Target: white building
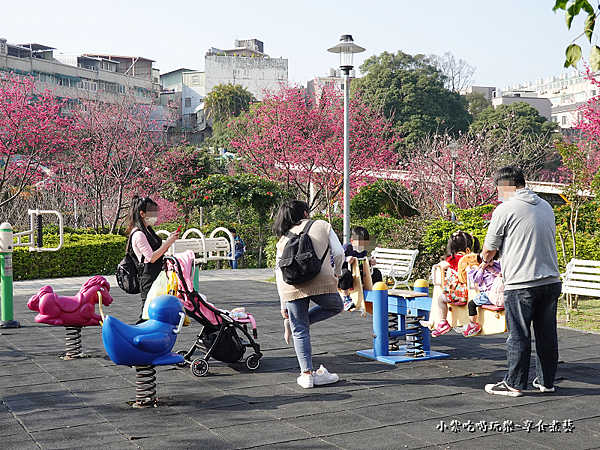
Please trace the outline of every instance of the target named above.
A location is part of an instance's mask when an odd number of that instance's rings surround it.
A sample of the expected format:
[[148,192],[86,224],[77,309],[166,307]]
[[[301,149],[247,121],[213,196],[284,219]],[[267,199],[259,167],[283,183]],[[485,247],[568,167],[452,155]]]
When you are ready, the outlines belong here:
[[179,120],[177,127],[196,130],[199,125],[199,115],[203,116],[203,101],[206,95],[205,72],[182,68],[161,75],[160,78],[162,87],[161,96],[161,104],[166,104],[167,101],[172,101],[177,105],[179,113]]
[[564,73],[558,77],[552,76],[535,80],[535,83],[529,82],[522,84],[514,85],[513,87],[507,86],[501,90],[503,95],[509,92],[518,93],[532,93],[536,95],[540,98],[547,98],[551,103],[551,120],[558,123],[561,128],[570,128],[578,122],[579,118],[577,109],[586,102],[598,94],[598,88],[591,83],[580,71],[574,70],[570,74]]
[[263,43],[256,39],[242,41],[234,40],[234,48],[222,50],[215,48],[210,48],[205,57],[206,94],[210,92],[214,87],[220,84],[228,84],[241,85],[254,95],[257,100],[263,100],[265,90],[278,91],[280,83],[288,83],[288,60],[283,58],[271,58],[263,52]]
[[[344,86],[344,79],[341,73],[341,70],[336,70],[332,68],[328,68],[326,76],[318,76],[313,79],[308,81],[306,90],[307,96],[313,105],[317,103],[324,88],[332,86],[336,89],[343,92]],[[355,79],[355,71],[354,69],[350,71],[350,78]]]
[[132,92],[140,102],[151,103],[157,99],[160,88],[158,81],[158,70],[153,68],[154,61],[140,57],[120,57],[108,55],[78,55],[56,54],[53,47],[33,43],[27,44],[11,44],[1,37],[0,42],[0,72],[28,75],[35,77],[37,81],[37,89],[41,91],[49,89],[59,96],[76,99],[81,98],[97,99],[101,96],[103,101],[116,100],[127,92]]
[[511,92],[499,97],[493,97],[491,100],[492,104],[495,108],[500,105],[509,105],[513,103],[524,102],[537,109],[540,115],[550,121],[552,117],[552,104],[550,100],[546,98],[539,98],[536,93],[520,92]]

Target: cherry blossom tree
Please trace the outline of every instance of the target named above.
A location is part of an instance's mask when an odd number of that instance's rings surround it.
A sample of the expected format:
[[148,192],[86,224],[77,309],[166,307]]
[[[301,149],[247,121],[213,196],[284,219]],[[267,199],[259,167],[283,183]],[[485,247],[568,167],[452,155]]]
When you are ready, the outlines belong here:
[[[597,196],[600,192],[600,96],[592,98],[579,108],[581,119],[575,127],[581,131],[580,139],[576,141],[556,142],[556,147],[562,158],[562,165],[559,169],[560,176],[558,180],[566,184],[563,194],[568,201],[566,206],[557,211],[557,232],[561,245],[563,260],[565,265],[573,258],[577,258],[582,236],[581,230],[582,211],[589,202],[592,196]],[[577,309],[578,296],[566,295],[566,308],[567,318],[570,319],[570,310]],[[600,86],[600,81],[597,76],[588,69],[587,77],[594,86]],[[562,214],[564,209],[568,210],[566,214]]]
[[35,79],[28,77],[20,77],[10,74],[0,79],[0,208],[7,206],[16,199],[33,184],[52,175],[49,167],[51,160],[64,152],[72,150],[77,142],[75,133],[78,129],[78,124],[65,115],[61,115],[61,109],[67,100],[59,100],[49,91],[37,92],[35,88]]
[[136,102],[132,92],[115,101],[82,101],[80,108],[75,111],[74,118],[80,127],[81,143],[77,150],[64,155],[56,164],[56,170],[60,175],[61,189],[93,210],[93,227],[98,228],[110,223],[110,233],[114,232],[128,207],[127,200],[144,179],[150,179],[154,161],[160,151],[167,147],[165,123],[171,123],[170,111],[166,110],[162,117],[155,106]]
[[[250,112],[231,122],[234,137],[230,146],[238,155],[245,170],[281,183],[286,190],[298,193],[299,197],[306,199],[312,211],[323,201],[329,208],[343,188],[343,104],[340,92],[331,88],[325,88],[320,98],[313,105],[306,97],[302,89],[294,86],[282,86],[277,93],[267,92],[262,102],[254,105]],[[370,182],[382,171],[395,167],[396,159],[393,147],[396,140],[391,121],[385,118],[381,110],[371,107],[363,102],[360,93],[350,99],[350,153],[351,189],[355,192],[357,188]]]
[[496,129],[482,129],[479,133],[461,134],[456,140],[447,135],[433,135],[422,140],[409,151],[403,165],[405,171],[401,177],[410,194],[402,200],[425,216],[440,217],[449,217],[450,213],[448,205],[452,203],[452,194],[454,191],[454,204],[461,209],[475,208],[496,200],[495,189],[492,182],[493,175],[500,167],[510,164],[523,166],[528,178],[534,176],[541,160],[548,157],[550,149],[553,145],[545,135],[513,136],[507,131],[499,138],[495,133]]

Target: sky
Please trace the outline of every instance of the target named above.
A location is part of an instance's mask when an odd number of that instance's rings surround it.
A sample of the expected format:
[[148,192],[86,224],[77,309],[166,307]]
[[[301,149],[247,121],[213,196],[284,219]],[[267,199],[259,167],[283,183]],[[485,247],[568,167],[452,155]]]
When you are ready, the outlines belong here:
[[[12,43],[37,43],[55,47],[57,52],[68,54],[95,53],[146,57],[156,61],[154,66],[164,73],[180,68],[204,70],[204,54],[210,47],[232,48],[234,39],[258,39],[264,42],[265,54],[289,59],[289,80],[302,85],[316,76],[325,76],[328,67],[339,67],[339,56],[326,51],[337,43],[342,34],[351,34],[358,45],[366,48],[365,52],[354,56],[356,68],[367,58],[385,51],[442,55],[448,51],[476,68],[473,85],[503,87],[572,71],[563,68],[565,49],[582,30],[583,18],[576,18],[570,32],[565,25],[564,11],[552,12],[553,0],[442,0],[416,1],[400,0],[343,1],[219,0],[168,0],[126,0],[80,1],[69,3],[28,0],[24,5],[14,1],[3,5],[0,17],[0,36]],[[576,42],[582,46],[585,59],[591,46],[584,37]]]

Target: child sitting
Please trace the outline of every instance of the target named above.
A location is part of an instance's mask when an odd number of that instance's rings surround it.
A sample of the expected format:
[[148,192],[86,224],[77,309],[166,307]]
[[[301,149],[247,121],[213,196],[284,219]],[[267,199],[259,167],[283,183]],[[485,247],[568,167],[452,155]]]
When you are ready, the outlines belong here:
[[[467,278],[479,289],[479,294],[472,300],[468,303],[469,317],[470,322],[467,328],[462,334],[466,337],[473,336],[481,331],[481,327],[477,322],[477,306],[488,305],[503,306],[504,302],[503,297],[503,286],[500,263],[496,260],[489,264],[484,263],[479,253],[476,258],[479,265],[474,267],[472,266],[466,269]],[[495,259],[498,258],[496,253]]]
[[466,283],[460,281],[458,274],[458,263],[463,256],[472,252],[479,253],[479,244],[478,239],[469,234],[459,230],[452,234],[448,242],[446,252],[446,259],[439,264],[442,270],[446,270],[445,282],[442,293],[437,300],[438,310],[440,319],[437,324],[436,329],[431,333],[432,337],[437,337],[449,332],[452,328],[446,319],[448,311],[447,303],[454,302],[465,303],[468,296],[468,291]]
[[[355,260],[360,260],[366,258],[368,253],[367,249],[371,249],[370,239],[368,231],[365,227],[353,227],[350,244],[343,244],[344,254],[346,259],[342,267],[342,273],[338,281],[338,287],[342,292],[342,296],[344,304],[344,310],[351,311],[357,308],[350,296],[349,291],[353,284],[351,267]],[[373,269],[371,275],[373,283],[378,281],[382,281],[382,277],[381,272],[377,269]],[[375,258],[370,258],[369,263],[371,267],[376,263]]]

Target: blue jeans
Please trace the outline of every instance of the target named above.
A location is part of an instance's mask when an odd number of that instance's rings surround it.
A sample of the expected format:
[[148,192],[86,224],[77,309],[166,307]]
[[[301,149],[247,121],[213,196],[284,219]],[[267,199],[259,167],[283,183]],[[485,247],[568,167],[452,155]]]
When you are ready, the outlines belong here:
[[532,321],[535,338],[536,362],[536,375],[540,384],[549,388],[553,387],[558,363],[557,315],[557,302],[561,292],[561,282],[547,285],[517,290],[508,290],[504,291],[506,324],[509,335],[507,341],[507,353],[508,373],[503,380],[511,387],[521,390],[527,388],[531,350],[531,325]]
[[[238,260],[243,254],[244,253],[240,251],[236,251],[235,254],[235,258],[234,260],[230,260],[229,262],[232,269],[238,269]],[[232,252],[228,253],[227,257],[231,257],[231,253]]]
[[[343,303],[339,294],[334,293],[308,297],[287,302],[287,307],[296,354],[300,365],[301,371],[305,372],[313,370],[312,361],[312,351],[310,339],[310,325],[317,322],[327,319],[340,313],[343,309]],[[317,305],[309,310],[309,304],[311,300]]]

